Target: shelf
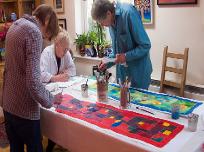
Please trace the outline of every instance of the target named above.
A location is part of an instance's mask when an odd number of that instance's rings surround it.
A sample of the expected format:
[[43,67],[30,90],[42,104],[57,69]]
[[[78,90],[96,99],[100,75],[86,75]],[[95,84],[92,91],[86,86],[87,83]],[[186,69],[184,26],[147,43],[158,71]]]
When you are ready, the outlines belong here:
[[24,0],[21,2],[33,2],[33,0]]
[[77,59],[91,60],[96,61],[100,61],[104,58],[94,57],[86,56],[74,55],[74,58]]
[[2,0],[4,1],[0,1],[0,3],[6,3],[17,2],[17,0]]
[[5,62],[4,61],[0,61],[0,66],[4,66],[5,64]]

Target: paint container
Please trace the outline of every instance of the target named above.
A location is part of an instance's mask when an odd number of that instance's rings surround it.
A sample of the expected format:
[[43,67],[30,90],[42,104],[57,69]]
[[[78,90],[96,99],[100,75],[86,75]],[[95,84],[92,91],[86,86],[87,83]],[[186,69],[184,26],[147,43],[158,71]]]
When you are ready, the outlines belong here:
[[129,88],[127,87],[121,87],[120,90],[120,105],[121,109],[127,109],[129,105],[130,101],[130,95]]
[[193,131],[191,132],[195,132],[197,129],[198,120],[199,116],[198,114],[192,114],[194,113],[188,115],[188,130]]
[[100,102],[107,102],[108,100],[108,94],[107,96],[108,90],[108,82],[104,81],[106,80],[99,81],[101,80],[97,81],[97,100]]
[[171,114],[172,119],[179,119],[180,115],[180,105],[176,103],[174,103],[171,105],[171,109],[172,115]]
[[13,13],[15,12],[11,13],[11,19],[12,21],[16,21],[17,19],[17,17],[15,13]]
[[81,91],[82,97],[83,97],[87,98],[88,96],[88,85],[86,84],[82,84],[81,87]]

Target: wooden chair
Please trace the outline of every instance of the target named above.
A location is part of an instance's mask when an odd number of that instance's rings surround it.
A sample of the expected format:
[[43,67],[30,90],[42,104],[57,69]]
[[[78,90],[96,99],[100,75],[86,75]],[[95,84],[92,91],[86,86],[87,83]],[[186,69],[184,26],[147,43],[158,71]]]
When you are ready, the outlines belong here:
[[[184,90],[186,79],[187,64],[188,60],[188,54],[189,48],[185,48],[184,53],[185,54],[180,54],[172,53],[168,52],[168,47],[167,45],[164,49],[163,56],[163,61],[161,77],[160,88],[160,92],[164,92],[164,86],[169,86],[174,87],[180,89],[180,96],[184,97]],[[167,59],[170,58],[171,58],[183,60],[183,67],[181,68],[171,67],[167,66]],[[181,76],[181,80],[180,83],[171,81],[170,80],[166,80],[166,71],[171,72],[182,75]]]

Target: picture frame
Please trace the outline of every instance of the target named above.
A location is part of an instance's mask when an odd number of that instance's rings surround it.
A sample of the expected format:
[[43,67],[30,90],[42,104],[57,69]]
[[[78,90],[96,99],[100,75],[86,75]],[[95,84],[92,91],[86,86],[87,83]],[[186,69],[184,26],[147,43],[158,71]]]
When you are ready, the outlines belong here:
[[140,13],[143,24],[153,24],[153,4],[152,0],[134,0],[134,4],[137,9],[139,12]]
[[57,14],[58,13],[64,13],[64,0],[53,0],[54,8]]
[[197,0],[157,0],[157,5],[170,5],[185,4],[197,4]]
[[61,26],[63,29],[67,30],[67,27],[66,18],[62,18],[64,19],[58,19],[58,23],[60,27]]

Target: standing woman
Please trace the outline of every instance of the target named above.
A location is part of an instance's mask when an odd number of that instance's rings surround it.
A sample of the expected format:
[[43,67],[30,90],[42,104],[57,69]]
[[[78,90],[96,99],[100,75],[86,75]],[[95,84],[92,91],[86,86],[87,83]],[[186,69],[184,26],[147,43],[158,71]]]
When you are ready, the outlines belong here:
[[149,53],[151,46],[151,44],[147,34],[144,28],[139,14],[136,8],[131,4],[127,4],[118,2],[115,4],[107,0],[95,0],[92,6],[91,14],[93,19],[97,21],[101,26],[109,27],[109,31],[111,36],[112,41],[112,45],[115,59],[115,62],[103,63],[98,67],[102,70],[109,68],[115,64],[116,64],[116,75],[118,80],[124,82],[127,77],[131,82],[131,86],[137,88],[148,89],[151,80],[152,66],[150,59],[150,55]]
[[2,107],[3,107],[6,125],[6,130],[10,144],[10,152],[24,152],[24,143],[27,148],[27,152],[41,152],[44,150],[42,148],[40,124],[40,105],[46,108],[50,108],[55,103],[59,103],[61,100],[61,95],[57,95],[53,97],[44,87],[40,80],[40,57],[42,48],[43,38],[52,39],[57,35],[58,31],[58,23],[56,14],[53,9],[49,6],[45,5],[41,5],[37,7],[32,16],[25,15],[13,23],[9,29],[6,36],[6,40],[5,69],[4,73],[3,96],[3,102]]

